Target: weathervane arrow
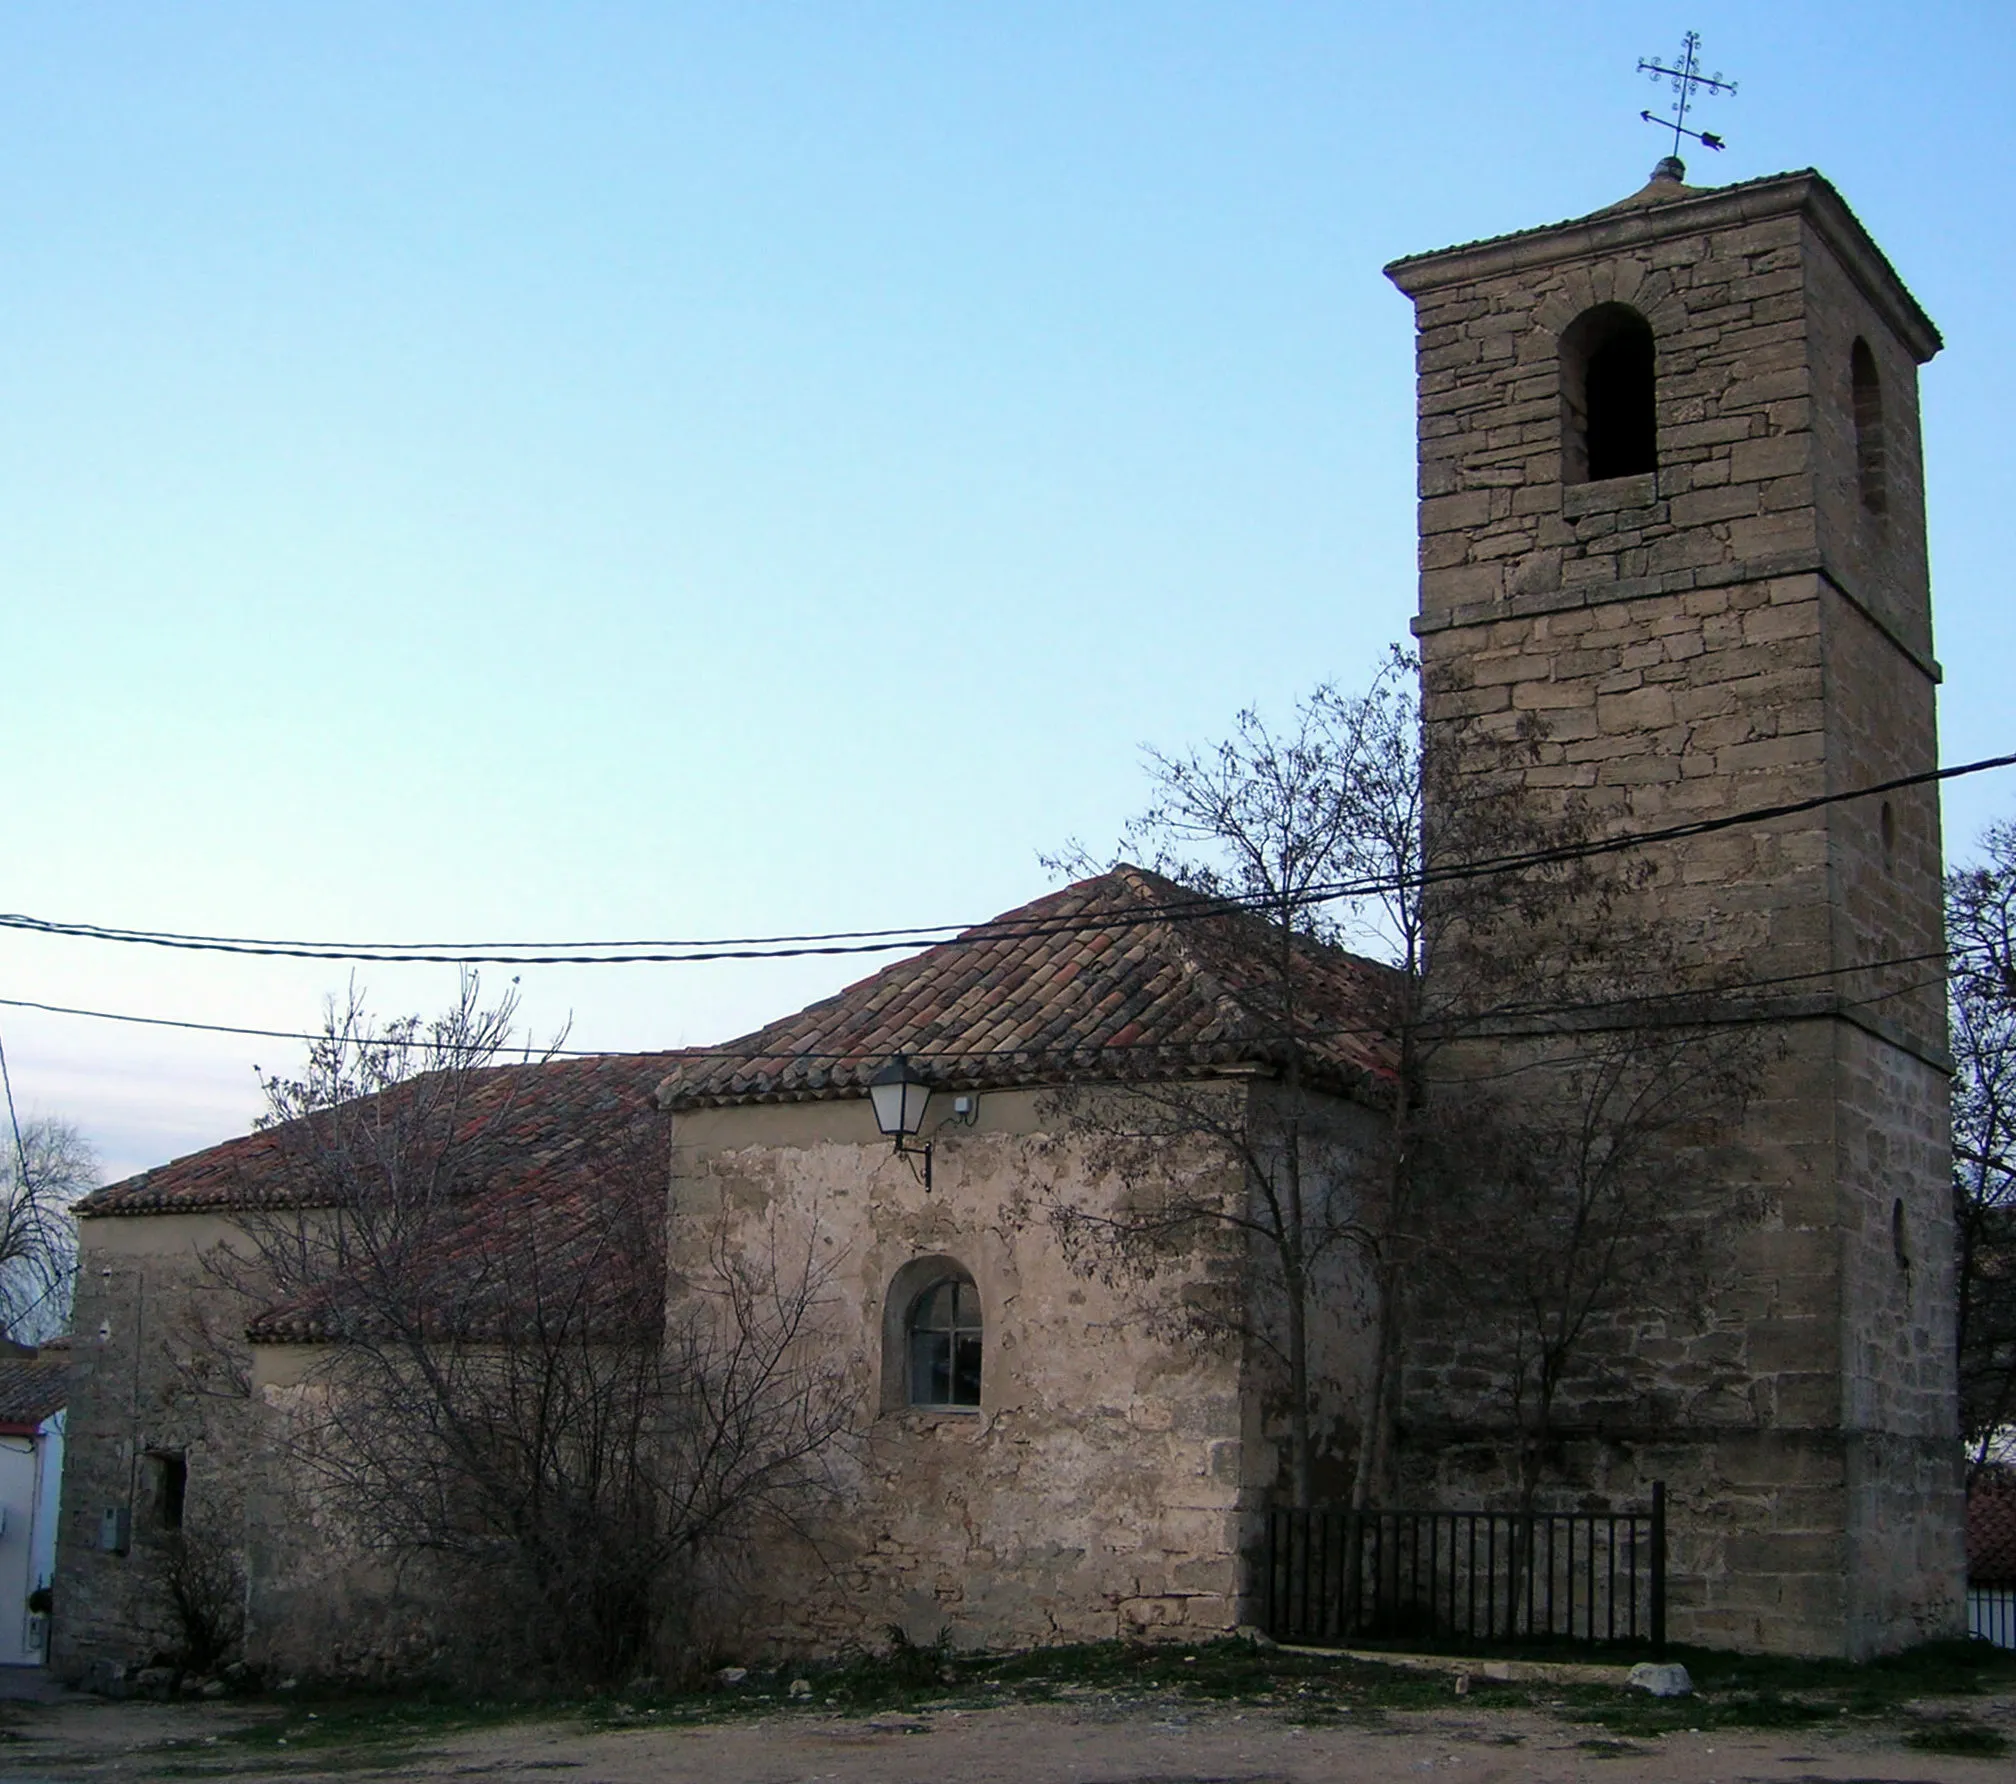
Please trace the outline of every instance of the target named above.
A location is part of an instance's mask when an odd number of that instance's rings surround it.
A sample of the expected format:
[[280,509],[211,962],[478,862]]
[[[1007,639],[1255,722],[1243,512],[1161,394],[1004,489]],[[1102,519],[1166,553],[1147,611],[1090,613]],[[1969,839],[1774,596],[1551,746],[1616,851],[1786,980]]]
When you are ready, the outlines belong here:
[[1711,76],[1699,71],[1700,34],[1691,30],[1685,35],[1678,67],[1669,67],[1651,58],[1639,60],[1637,71],[1647,75],[1654,81],[1669,80],[1676,98],[1671,117],[1659,117],[1649,110],[1641,111],[1641,119],[1673,132],[1672,161],[1678,166],[1681,137],[1690,137],[1711,150],[1720,151],[1726,144],[1721,136],[1687,127],[1686,119],[1697,90],[1717,94],[1736,94],[1738,83],[1724,79],[1719,71]]

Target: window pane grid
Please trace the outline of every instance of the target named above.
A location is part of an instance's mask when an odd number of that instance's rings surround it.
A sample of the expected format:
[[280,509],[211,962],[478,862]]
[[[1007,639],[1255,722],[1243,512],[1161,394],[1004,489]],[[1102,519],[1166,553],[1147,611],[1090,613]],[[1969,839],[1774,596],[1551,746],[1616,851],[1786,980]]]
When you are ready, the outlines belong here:
[[909,1398],[912,1405],[974,1407],[980,1404],[983,1334],[977,1287],[969,1280],[945,1279],[931,1286],[914,1302],[908,1325]]

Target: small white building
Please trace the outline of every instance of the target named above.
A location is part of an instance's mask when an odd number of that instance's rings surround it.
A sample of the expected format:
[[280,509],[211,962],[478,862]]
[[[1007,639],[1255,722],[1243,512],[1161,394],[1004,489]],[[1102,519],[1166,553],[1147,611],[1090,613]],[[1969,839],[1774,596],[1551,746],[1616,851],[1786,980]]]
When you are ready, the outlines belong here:
[[0,1356],[0,1665],[42,1665],[46,1659],[49,1622],[47,1610],[30,1605],[35,1592],[53,1584],[63,1446],[64,1410],[68,1395],[68,1360],[64,1355],[29,1353]]

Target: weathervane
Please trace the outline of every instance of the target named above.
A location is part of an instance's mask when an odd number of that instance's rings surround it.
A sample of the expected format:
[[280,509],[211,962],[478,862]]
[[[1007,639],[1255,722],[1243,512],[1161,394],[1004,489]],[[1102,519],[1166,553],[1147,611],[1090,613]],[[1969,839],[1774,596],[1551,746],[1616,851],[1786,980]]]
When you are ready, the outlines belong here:
[[1677,98],[1670,118],[1657,117],[1649,110],[1640,111],[1643,120],[1673,131],[1673,152],[1670,158],[1677,176],[1685,170],[1679,159],[1681,137],[1691,137],[1710,150],[1720,151],[1725,145],[1721,136],[1688,128],[1685,121],[1697,88],[1713,93],[1736,94],[1737,83],[1724,80],[1719,71],[1712,76],[1699,72],[1700,34],[1691,30],[1685,35],[1678,67],[1668,67],[1653,59],[1640,59],[1636,69],[1656,81],[1668,79]]

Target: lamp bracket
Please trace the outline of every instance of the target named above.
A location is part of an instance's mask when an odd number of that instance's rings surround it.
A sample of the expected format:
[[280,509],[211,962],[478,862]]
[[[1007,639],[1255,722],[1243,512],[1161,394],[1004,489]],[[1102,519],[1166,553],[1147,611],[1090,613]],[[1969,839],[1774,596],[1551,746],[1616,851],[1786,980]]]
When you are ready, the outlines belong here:
[[[909,1162],[913,1173],[928,1193],[932,1187],[932,1142],[926,1141],[919,1145],[907,1145],[903,1136],[897,1136],[894,1145],[895,1152]],[[920,1172],[916,1161],[921,1158],[923,1162]]]

